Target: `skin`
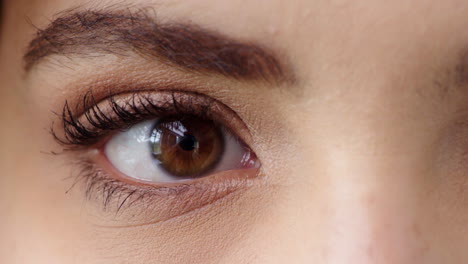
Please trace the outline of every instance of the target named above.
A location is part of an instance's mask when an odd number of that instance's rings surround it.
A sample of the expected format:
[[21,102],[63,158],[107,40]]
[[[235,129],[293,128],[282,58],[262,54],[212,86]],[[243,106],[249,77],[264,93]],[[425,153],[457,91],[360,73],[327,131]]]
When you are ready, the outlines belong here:
[[[0,118],[2,122],[0,133],[0,212],[0,263],[351,263],[465,263],[468,258],[468,156],[468,85],[455,72],[468,48],[468,2],[464,0],[428,1],[282,1],[278,0],[236,1],[131,1],[132,5],[154,8],[161,20],[188,20],[236,39],[259,43],[280,54],[296,73],[297,82],[278,86],[262,83],[233,81],[220,76],[186,76],[140,58],[105,56],[99,60],[57,58],[44,64],[27,76],[23,73],[22,56],[36,29],[23,18],[27,17],[39,28],[45,27],[56,13],[79,5],[94,6],[79,0],[9,0],[5,3],[0,51]],[[118,216],[103,210],[96,201],[84,199],[83,189],[75,188],[66,193],[73,181],[65,180],[75,169],[66,162],[76,157],[46,154],[61,149],[47,131],[56,116],[50,111],[60,111],[64,101],[73,97],[76,91],[69,84],[81,84],[89,75],[121,72],[121,78],[130,80],[139,74],[142,79],[156,82],[160,76],[175,76],[206,85],[199,89],[235,110],[252,132],[252,138],[246,140],[261,161],[264,180],[255,182],[251,187],[187,214],[154,224],[148,215],[138,215],[136,207]],[[96,6],[123,5],[122,1],[110,1]]]

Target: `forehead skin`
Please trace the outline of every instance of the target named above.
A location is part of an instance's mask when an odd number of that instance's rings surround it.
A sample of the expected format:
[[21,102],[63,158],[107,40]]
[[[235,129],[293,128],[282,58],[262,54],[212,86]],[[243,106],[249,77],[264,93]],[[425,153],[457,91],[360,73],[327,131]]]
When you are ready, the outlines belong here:
[[[170,263],[176,257],[167,252],[176,252],[179,260],[195,259],[202,263],[348,263],[351,259],[359,263],[461,263],[468,258],[465,251],[468,242],[466,173],[454,173],[452,178],[437,177],[437,171],[453,165],[459,171],[468,169],[456,163],[437,167],[438,162],[452,157],[446,149],[458,144],[464,136],[453,136],[434,147],[461,110],[466,107],[468,86],[459,77],[468,47],[468,2],[464,0],[424,1],[280,0],[232,1],[205,0],[191,1],[93,1],[67,0],[43,1],[11,0],[6,3],[0,50],[1,65],[0,118],[6,124],[0,135],[5,150],[0,153],[0,168],[5,171],[0,180],[0,208],[7,216],[2,221],[0,232],[9,239],[0,239],[0,256],[25,263],[45,263],[52,258],[60,263],[73,263],[82,260],[86,263],[114,263],[126,256],[131,263]],[[54,144],[50,141],[36,143],[27,132],[41,130],[50,120],[48,106],[53,104],[50,94],[68,93],[29,83],[40,75],[48,75],[39,83],[58,83],[53,63],[28,79],[24,77],[22,57],[36,30],[28,21],[40,28],[45,28],[58,12],[77,7],[83,8],[153,8],[161,21],[191,22],[239,40],[260,43],[286,58],[296,74],[297,82],[286,87],[241,87],[229,95],[247,103],[238,111],[253,112],[259,116],[244,114],[255,130],[263,166],[274,182],[275,192],[261,209],[246,198],[241,199],[231,213],[223,213],[206,223],[194,223],[194,228],[179,227],[188,232],[177,231],[158,234],[150,228],[134,231],[105,231],[108,237],[91,233],[104,230],[89,227],[80,212],[65,213],[66,202],[58,201],[62,190],[57,174],[49,177],[47,184],[37,184],[40,180],[30,176],[46,167],[37,156],[43,145]],[[92,63],[77,63],[74,70],[62,70],[67,74],[93,67]],[[70,247],[63,239],[76,239],[79,249]],[[40,195],[50,185],[57,187],[58,191]],[[154,240],[144,237],[145,231],[154,234]],[[207,235],[201,231],[211,228],[213,234]],[[196,248],[197,252],[187,252],[184,248]],[[151,245],[166,243],[157,250]],[[450,129],[449,134],[464,134]],[[71,231],[72,223],[79,228]],[[274,138],[281,133],[285,138]],[[229,238],[237,243],[226,243]],[[232,99],[231,105],[240,104]]]

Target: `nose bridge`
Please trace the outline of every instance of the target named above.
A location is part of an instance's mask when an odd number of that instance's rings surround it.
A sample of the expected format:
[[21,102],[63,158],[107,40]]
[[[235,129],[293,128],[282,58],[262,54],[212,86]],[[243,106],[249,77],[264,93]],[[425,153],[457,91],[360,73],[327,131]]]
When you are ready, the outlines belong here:
[[[375,80],[375,86],[383,89],[371,89],[366,93],[345,93],[333,94],[324,101],[312,101],[305,105],[300,105],[302,111],[299,119],[301,129],[295,132],[295,139],[298,143],[297,162],[296,177],[287,179],[296,186],[294,191],[302,190],[290,196],[305,202],[301,207],[301,214],[308,214],[297,228],[306,229],[303,233],[297,232],[297,236],[306,241],[313,237],[319,237],[318,242],[304,251],[316,260],[314,250],[320,247],[321,263],[396,263],[424,263],[421,259],[426,258],[430,235],[427,229],[431,220],[423,218],[433,212],[425,200],[432,181],[425,180],[431,177],[431,164],[437,151],[432,143],[436,141],[437,137],[430,128],[434,124],[426,116],[425,112],[430,105],[421,104],[416,106],[406,103],[418,94],[410,90],[392,95],[392,82],[383,77]],[[317,97],[324,95],[318,92]]]
[[322,239],[321,255],[322,263],[397,263],[420,263],[427,253],[427,241],[423,232],[426,220],[422,217],[427,214],[427,207],[422,206],[429,186],[425,179],[431,176],[428,162],[431,158],[431,147],[427,147],[423,144],[413,144],[414,136],[410,132],[415,126],[397,128],[391,131],[375,124],[374,120],[353,123],[351,119],[363,120],[349,113],[349,120],[344,122],[350,132],[344,136],[338,133],[345,131],[338,126],[329,129],[325,127],[323,131],[316,129],[318,134],[323,133],[322,139],[313,142],[305,149],[313,154],[308,156],[312,162],[305,162],[301,170],[303,175],[301,178],[309,183],[302,186],[302,199],[310,201],[305,211],[312,211],[322,207],[321,214],[314,213],[308,216],[321,219],[313,221],[318,227],[307,230]]

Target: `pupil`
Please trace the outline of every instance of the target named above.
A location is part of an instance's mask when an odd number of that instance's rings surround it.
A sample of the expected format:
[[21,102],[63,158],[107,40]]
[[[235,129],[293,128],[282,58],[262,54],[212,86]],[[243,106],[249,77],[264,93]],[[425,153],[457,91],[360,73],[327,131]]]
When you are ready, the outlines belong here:
[[180,120],[174,118],[166,119],[157,122],[151,133],[150,144],[151,142],[151,153],[159,166],[172,176],[183,177],[197,177],[208,171],[217,164],[224,151],[224,142],[222,132],[218,126],[211,121],[191,117]]
[[198,144],[197,140],[196,139],[193,135],[187,134],[180,138],[178,144],[181,149],[185,151],[192,151],[196,149]]

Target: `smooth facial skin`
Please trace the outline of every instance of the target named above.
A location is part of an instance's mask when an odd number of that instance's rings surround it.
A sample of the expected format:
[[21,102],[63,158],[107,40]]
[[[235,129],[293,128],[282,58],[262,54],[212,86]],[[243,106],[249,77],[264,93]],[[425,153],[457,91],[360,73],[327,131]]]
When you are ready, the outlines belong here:
[[[0,263],[71,263],[371,263],[468,263],[468,48],[468,0],[423,1],[373,1],[239,0],[157,1],[5,0],[0,45]],[[130,203],[121,203],[132,188],[140,188],[141,182],[121,177],[96,148],[87,146],[79,150],[68,151],[52,137],[51,131],[63,138],[61,114],[66,101],[74,108],[81,103],[83,94],[91,91],[98,101],[109,94],[131,94],[143,89],[156,99],[164,98],[159,91],[175,90],[199,94],[216,100],[215,115],[254,152],[261,169],[251,166],[241,172],[225,171],[201,179],[186,191],[176,184],[163,191],[155,187],[147,188],[143,199],[129,198]],[[178,25],[216,36],[214,41],[200,40],[209,53],[185,52],[176,40],[173,52],[140,40],[151,25]],[[65,21],[59,34],[40,43],[29,58],[25,54],[38,29],[47,29],[53,20],[86,11],[110,15],[86,26],[86,20]],[[97,188],[86,188],[96,175],[88,172],[88,180],[79,179],[84,157],[94,157],[88,167],[99,167],[104,178],[118,185],[95,184]],[[211,52],[214,46],[228,58],[243,58],[234,68],[213,56],[201,62],[196,60]],[[146,40],[170,36],[162,34],[150,33]],[[130,25],[128,17],[138,18]],[[187,150],[197,145],[186,143]]]

